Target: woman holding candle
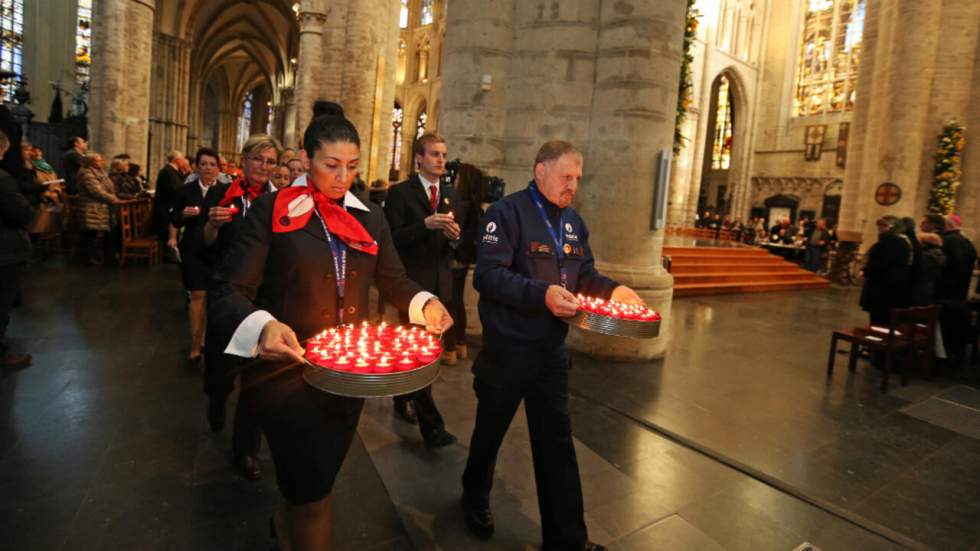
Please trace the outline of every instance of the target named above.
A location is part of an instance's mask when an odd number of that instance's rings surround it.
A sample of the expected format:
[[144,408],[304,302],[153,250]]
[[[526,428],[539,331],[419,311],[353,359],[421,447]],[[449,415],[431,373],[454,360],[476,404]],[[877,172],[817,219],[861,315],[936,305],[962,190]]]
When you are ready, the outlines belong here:
[[210,148],[200,148],[194,158],[198,178],[183,185],[177,191],[171,216],[171,225],[176,229],[184,228],[178,245],[175,237],[168,242],[168,246],[179,250],[181,258],[181,271],[183,284],[190,297],[188,312],[191,341],[188,363],[194,369],[199,368],[201,361],[206,315],[206,292],[210,279],[210,271],[203,257],[204,250],[202,226],[207,217],[202,216],[202,206],[207,200],[209,195],[214,195],[215,185],[218,181],[218,154]]
[[[276,191],[270,181],[270,172],[276,164],[282,148],[278,141],[267,135],[261,134],[250,137],[243,146],[241,153],[244,175],[227,184],[219,183],[209,193],[201,208],[202,214],[207,213],[206,221],[201,228],[201,241],[205,248],[205,256],[211,275],[224,261],[239,238],[240,229],[248,216],[251,205],[261,196]],[[205,391],[209,399],[208,418],[212,431],[217,432],[223,429],[225,417],[225,402],[234,387],[234,382],[241,368],[242,359],[223,353],[230,336],[222,327],[213,325],[209,319],[206,333],[209,337],[205,345]],[[261,468],[257,456],[261,443],[261,434],[251,413],[249,388],[242,385],[235,415],[232,441],[235,464],[247,479],[261,479]]]
[[243,372],[244,384],[255,388],[257,412],[276,467],[278,485],[288,504],[273,517],[280,547],[298,550],[329,549],[331,508],[330,492],[353,437],[364,400],[327,394],[311,388],[302,380],[303,351],[300,341],[321,333],[324,328],[342,323],[357,323],[369,317],[368,292],[373,283],[387,301],[409,314],[411,322],[424,324],[433,332],[444,332],[453,323],[442,303],[408,279],[394,247],[383,212],[375,204],[366,205],[349,192],[359,166],[359,136],[353,125],[341,115],[314,118],[304,136],[304,162],[310,162],[308,174],[275,195],[257,198],[218,274],[218,283],[209,300],[210,320],[232,334],[226,352],[260,359]]

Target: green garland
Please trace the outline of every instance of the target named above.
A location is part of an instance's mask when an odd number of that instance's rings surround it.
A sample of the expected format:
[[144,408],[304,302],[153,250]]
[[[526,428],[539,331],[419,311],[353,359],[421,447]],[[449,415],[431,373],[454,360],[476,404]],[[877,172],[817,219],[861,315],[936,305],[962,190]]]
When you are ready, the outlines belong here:
[[961,171],[960,161],[963,148],[965,144],[964,134],[964,126],[960,124],[954,119],[947,123],[939,136],[934,173],[934,180],[930,195],[929,212],[940,214],[951,214],[955,211],[956,191],[960,183]]
[[685,29],[683,51],[677,103],[677,111],[675,123],[674,142],[673,149],[675,154],[680,152],[688,140],[681,132],[681,128],[691,104],[693,87],[692,78],[692,63],[694,59],[691,53],[691,48],[696,36],[700,14],[694,7],[696,0],[687,0],[687,24]]

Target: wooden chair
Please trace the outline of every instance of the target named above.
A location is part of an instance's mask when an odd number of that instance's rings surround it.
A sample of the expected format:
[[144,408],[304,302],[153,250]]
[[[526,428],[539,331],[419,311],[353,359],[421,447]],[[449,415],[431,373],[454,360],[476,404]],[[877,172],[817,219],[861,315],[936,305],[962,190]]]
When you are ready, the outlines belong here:
[[[904,309],[893,309],[888,327],[874,325],[846,330],[839,330],[832,333],[830,352],[828,359],[827,372],[828,381],[832,378],[838,341],[851,342],[848,363],[848,370],[854,373],[858,354],[858,348],[863,346],[874,351],[883,352],[885,356],[885,363],[881,386],[881,391],[886,393],[895,355],[906,353],[914,354],[918,349],[922,351],[921,367],[924,374],[931,377],[935,350],[936,325],[940,307],[934,305]],[[902,362],[901,385],[905,386],[908,381],[907,365],[909,361]]]
[[158,241],[155,237],[146,235],[148,227],[152,205],[148,199],[133,199],[120,202],[119,210],[122,233],[122,246],[119,260],[120,266],[124,266],[128,259],[139,258],[146,258],[150,267],[159,264],[161,259],[160,246]]

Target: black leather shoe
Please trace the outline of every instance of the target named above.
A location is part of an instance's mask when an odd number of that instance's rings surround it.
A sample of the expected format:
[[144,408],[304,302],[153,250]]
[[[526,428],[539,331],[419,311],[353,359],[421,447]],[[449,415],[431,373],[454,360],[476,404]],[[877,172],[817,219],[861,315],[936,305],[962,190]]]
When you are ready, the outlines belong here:
[[443,429],[437,429],[424,436],[425,445],[430,448],[441,448],[457,442],[457,438],[455,436]]
[[217,433],[222,431],[224,427],[226,415],[226,407],[224,401],[214,400],[209,401],[207,415],[210,428],[213,433]]
[[396,400],[394,402],[394,410],[398,417],[410,424],[417,424],[418,420],[411,402],[407,400],[406,401]]
[[493,536],[494,530],[494,524],[492,512],[489,508],[475,507],[468,504],[465,496],[462,501],[462,505],[466,523],[471,533],[479,539],[488,540]]
[[601,545],[590,542],[586,542],[584,546],[584,551],[607,551],[607,548]]
[[250,480],[258,480],[262,478],[261,466],[258,460],[254,456],[248,455],[241,455],[236,458],[236,464],[244,477]]

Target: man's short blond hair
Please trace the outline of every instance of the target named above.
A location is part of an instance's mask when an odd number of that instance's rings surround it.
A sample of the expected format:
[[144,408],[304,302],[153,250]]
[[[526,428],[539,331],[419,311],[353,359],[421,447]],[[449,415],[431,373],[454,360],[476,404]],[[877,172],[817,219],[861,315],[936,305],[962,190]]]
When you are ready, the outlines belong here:
[[426,146],[430,144],[440,143],[445,144],[446,142],[443,137],[435,133],[425,133],[414,142],[413,147],[413,155],[425,156]]
[[167,163],[171,163],[175,161],[180,158],[185,157],[184,153],[182,151],[174,149],[175,150],[170,150],[167,154]]
[[582,154],[578,148],[570,142],[561,140],[552,140],[543,144],[538,151],[535,160],[535,165],[542,163],[547,163],[556,160],[565,155],[573,154],[581,158]]
[[284,149],[281,144],[273,137],[266,134],[256,134],[249,137],[242,147],[241,154],[241,158],[249,158],[260,154],[264,151],[271,148],[275,149],[277,162]]

